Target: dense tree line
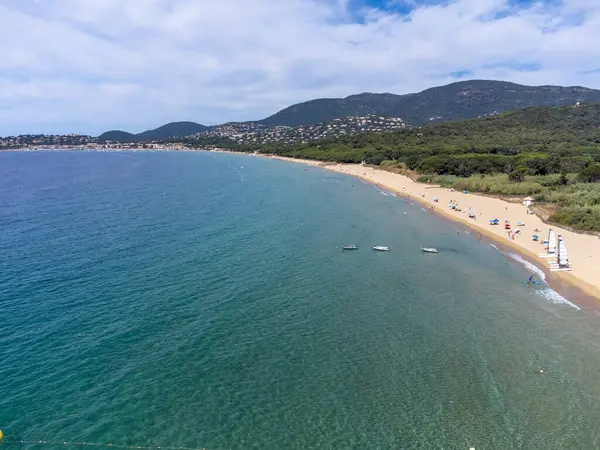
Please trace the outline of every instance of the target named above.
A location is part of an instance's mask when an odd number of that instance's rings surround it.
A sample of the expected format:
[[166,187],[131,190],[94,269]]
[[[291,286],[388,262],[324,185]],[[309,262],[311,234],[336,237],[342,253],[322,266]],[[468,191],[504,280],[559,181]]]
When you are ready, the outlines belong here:
[[516,179],[524,175],[544,175],[554,173],[580,172],[596,162],[600,162],[600,104],[579,106],[528,108],[495,116],[390,132],[353,134],[331,139],[302,144],[283,145],[279,144],[237,147],[242,151],[258,151],[286,156],[347,163],[365,162],[374,166],[390,160],[404,164],[412,170],[430,174],[446,174],[467,177],[473,174],[508,173]]

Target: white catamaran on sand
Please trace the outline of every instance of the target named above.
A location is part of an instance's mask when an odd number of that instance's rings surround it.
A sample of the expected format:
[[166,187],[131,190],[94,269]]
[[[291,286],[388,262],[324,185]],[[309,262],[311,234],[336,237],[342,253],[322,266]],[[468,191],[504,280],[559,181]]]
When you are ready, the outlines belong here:
[[545,257],[555,257],[556,255],[557,248],[556,237],[554,231],[551,229],[549,229],[548,240],[548,245],[546,253],[541,254],[538,256]]
[[550,263],[550,270],[554,272],[555,271],[571,271],[572,269],[568,259],[568,254],[565,241],[563,237],[559,235],[558,238],[558,250],[556,263]]

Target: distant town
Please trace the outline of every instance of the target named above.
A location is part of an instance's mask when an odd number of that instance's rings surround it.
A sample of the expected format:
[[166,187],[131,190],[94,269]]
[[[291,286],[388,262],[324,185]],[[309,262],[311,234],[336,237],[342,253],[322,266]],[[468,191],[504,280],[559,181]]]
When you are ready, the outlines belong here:
[[17,149],[27,150],[56,149],[161,149],[181,150],[190,147],[204,146],[211,148],[227,143],[242,145],[282,144],[286,145],[339,137],[344,135],[365,132],[382,132],[407,128],[407,124],[402,118],[371,115],[340,118],[317,124],[292,127],[288,126],[279,126],[269,127],[253,122],[240,122],[214,126],[203,132],[187,136],[171,137],[155,141],[125,142],[116,142],[86,135],[71,134],[67,135],[25,135],[0,137],[0,150]]

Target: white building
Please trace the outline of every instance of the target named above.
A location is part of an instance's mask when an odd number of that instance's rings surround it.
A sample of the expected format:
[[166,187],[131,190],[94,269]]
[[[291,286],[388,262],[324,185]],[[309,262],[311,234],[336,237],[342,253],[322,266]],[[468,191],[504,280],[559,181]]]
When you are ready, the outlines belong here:
[[523,200],[523,204],[528,207],[530,207],[531,206],[533,202],[533,198],[531,197],[527,197]]

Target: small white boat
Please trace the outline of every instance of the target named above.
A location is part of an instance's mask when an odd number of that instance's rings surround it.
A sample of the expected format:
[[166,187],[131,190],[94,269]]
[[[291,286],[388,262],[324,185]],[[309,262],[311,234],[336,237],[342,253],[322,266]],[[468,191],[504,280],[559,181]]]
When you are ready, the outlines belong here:
[[342,249],[347,250],[357,250],[358,248],[358,246],[354,245],[344,245],[343,244]]
[[390,247],[386,246],[373,246],[373,249],[377,251],[390,251]]
[[420,249],[424,252],[431,253],[439,253],[439,251],[437,249],[433,248],[427,248],[423,247]]

